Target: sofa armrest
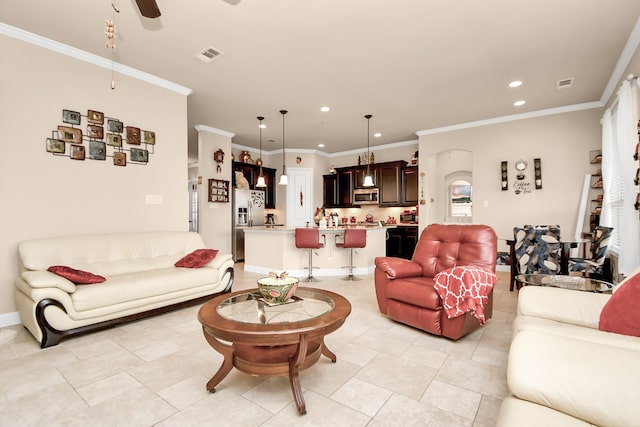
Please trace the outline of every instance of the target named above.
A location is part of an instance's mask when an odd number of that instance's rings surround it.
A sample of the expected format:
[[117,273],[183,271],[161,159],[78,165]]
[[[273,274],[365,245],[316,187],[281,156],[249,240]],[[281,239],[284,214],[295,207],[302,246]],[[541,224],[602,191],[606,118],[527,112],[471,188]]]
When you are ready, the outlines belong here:
[[230,254],[221,254],[219,253],[215,258],[205,265],[209,268],[219,269],[226,263],[227,263],[230,259],[232,263],[232,255]]
[[36,270],[34,271],[25,271],[21,273],[21,277],[24,281],[27,284],[33,288],[58,288],[69,293],[74,293],[76,290],[76,285],[72,282],[60,276],[45,270]]
[[402,258],[388,257],[375,257],[375,266],[384,272],[388,279],[396,279],[410,277],[422,276],[422,266],[416,262]]

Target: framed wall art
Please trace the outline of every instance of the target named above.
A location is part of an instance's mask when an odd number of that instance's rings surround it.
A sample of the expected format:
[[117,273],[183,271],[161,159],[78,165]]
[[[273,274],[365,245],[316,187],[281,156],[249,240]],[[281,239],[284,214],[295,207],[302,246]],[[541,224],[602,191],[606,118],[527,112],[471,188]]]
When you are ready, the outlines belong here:
[[107,133],[107,145],[115,147],[122,147],[122,137],[120,134],[114,133]]
[[98,125],[88,125],[87,128],[87,133],[89,138],[99,139],[103,139],[104,135],[103,131],[103,127]]
[[130,160],[133,162],[137,162],[148,163],[149,158],[149,154],[148,150],[134,148],[130,148]]
[[[127,156],[131,164],[138,165],[146,165],[155,152],[156,135],[154,131],[144,130],[134,126],[127,126],[119,119],[108,117],[102,112],[88,108],[86,116],[77,111],[69,109],[62,109],[62,124],[53,129],[50,136],[45,139],[45,148],[48,153],[76,160],[82,160],[86,159],[104,161],[109,157],[113,157],[113,165],[118,166],[127,166]],[[128,147],[123,150],[123,141],[128,144],[140,146],[144,141],[145,147]]]
[[107,122],[107,130],[110,132],[122,133],[123,131],[123,124],[121,121],[114,119],[108,119]]
[[47,152],[49,152],[59,154],[64,154],[65,152],[66,145],[65,141],[57,139],[49,138],[47,138],[46,143],[46,148]]
[[154,145],[155,145],[155,132],[151,131],[146,131],[145,129],[144,134],[144,140],[145,144]]
[[81,115],[79,112],[63,109],[62,117],[62,121],[69,124],[76,125],[80,125],[81,119]]
[[119,166],[126,166],[126,153],[124,152],[115,152],[114,155],[114,165]]
[[58,138],[66,142],[77,144],[82,144],[82,130],[78,128],[75,128],[67,126],[58,126]]
[[104,114],[101,112],[96,111],[92,110],[88,110],[87,115],[87,121],[90,123],[98,124],[102,125],[104,122]]
[[208,202],[216,202],[225,203],[229,202],[229,181],[226,180],[210,179],[208,181]]
[[106,144],[101,141],[89,141],[89,158],[95,160],[106,160]]
[[85,146],[83,145],[78,145],[72,144],[70,147],[71,154],[71,158],[75,160],[85,160]]
[[126,128],[126,135],[127,143],[133,145],[140,145],[141,143],[140,129],[136,127],[128,126]]

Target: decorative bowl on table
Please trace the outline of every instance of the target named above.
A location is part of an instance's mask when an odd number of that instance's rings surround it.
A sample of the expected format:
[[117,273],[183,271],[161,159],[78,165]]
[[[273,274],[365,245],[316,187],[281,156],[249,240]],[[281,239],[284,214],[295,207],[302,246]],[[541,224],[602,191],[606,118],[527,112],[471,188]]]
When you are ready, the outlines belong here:
[[299,279],[294,277],[289,277],[285,271],[279,275],[271,272],[269,277],[265,277],[258,279],[259,290],[262,297],[270,304],[283,304],[288,302],[295,292],[299,283]]

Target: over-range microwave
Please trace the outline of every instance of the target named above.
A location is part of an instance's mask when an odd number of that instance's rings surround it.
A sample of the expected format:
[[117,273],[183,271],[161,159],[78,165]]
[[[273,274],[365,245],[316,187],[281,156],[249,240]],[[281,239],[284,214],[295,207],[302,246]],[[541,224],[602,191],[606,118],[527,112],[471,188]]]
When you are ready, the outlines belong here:
[[379,195],[379,189],[376,187],[369,188],[354,189],[352,198],[354,205],[358,205],[373,204],[378,205],[379,201],[378,197]]

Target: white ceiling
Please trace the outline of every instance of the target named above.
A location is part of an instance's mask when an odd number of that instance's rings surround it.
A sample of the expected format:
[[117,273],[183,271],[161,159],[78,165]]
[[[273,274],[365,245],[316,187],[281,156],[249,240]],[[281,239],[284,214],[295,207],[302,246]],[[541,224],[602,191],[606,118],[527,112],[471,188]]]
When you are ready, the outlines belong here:
[[[279,0],[156,0],[163,16],[153,20],[141,17],[133,0],[113,0],[120,10],[116,17],[117,42],[116,61],[194,90],[188,98],[190,156],[194,156],[197,136],[193,126],[200,124],[234,133],[233,143],[258,147],[257,115],[265,116],[264,150],[281,148],[282,120],[279,110],[286,109],[286,146],[304,149],[317,149],[318,142],[326,145],[319,150],[332,153],[364,147],[367,139],[365,114],[373,114],[370,133],[381,132],[382,138],[371,138],[371,146],[417,139],[415,132],[497,117],[600,101],[640,13],[640,1],[634,0]],[[110,59],[112,52],[105,47],[105,19],[113,16],[110,0],[1,0],[0,18],[8,24]],[[224,53],[208,64],[196,59],[194,54],[211,46]],[[556,90],[558,79],[574,78],[573,87]],[[517,78],[525,83],[513,90],[506,85]],[[512,104],[520,98],[528,102],[520,108]],[[332,108],[327,114],[318,110],[325,104]]]

